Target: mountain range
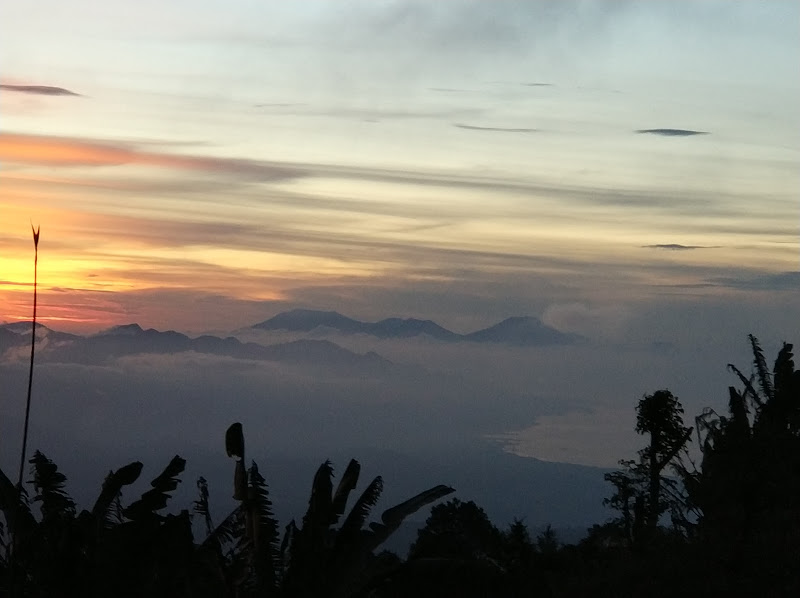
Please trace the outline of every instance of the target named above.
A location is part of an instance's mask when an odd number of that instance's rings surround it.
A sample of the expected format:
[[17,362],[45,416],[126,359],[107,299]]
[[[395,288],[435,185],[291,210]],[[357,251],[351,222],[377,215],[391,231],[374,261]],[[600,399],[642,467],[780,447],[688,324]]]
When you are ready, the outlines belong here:
[[[180,441],[190,442],[196,457],[207,454],[208,430],[218,430],[220,417],[244,420],[254,432],[252,454],[270,454],[263,464],[265,474],[279,491],[275,494],[282,520],[298,515],[290,509],[306,502],[310,476],[320,459],[333,457],[339,466],[353,455],[387,480],[385,500],[398,502],[429,484],[446,483],[457,488],[460,499],[477,501],[502,526],[521,515],[530,525],[583,526],[605,518],[603,469],[547,462],[510,455],[488,435],[522,427],[550,408],[526,391],[519,395],[515,385],[471,366],[454,373],[426,360],[423,365],[410,365],[400,356],[395,363],[373,352],[357,353],[323,338],[296,338],[305,335],[361,334],[383,339],[433,338],[441,342],[501,343],[531,347],[577,341],[580,337],[564,334],[532,318],[510,318],[491,327],[461,335],[428,320],[391,318],[368,324],[337,313],[292,309],[251,328],[258,330],[291,332],[290,341],[264,345],[223,335],[191,337],[173,330],[161,331],[129,323],[86,336],[64,333],[37,325],[36,364],[58,364],[37,371],[36,392],[49,399],[36,424],[53,453],[70,455],[60,463],[79,487],[95,487],[96,462],[74,455],[91,454],[165,453]],[[7,396],[25,396],[26,360],[30,354],[31,322],[0,325],[0,373]],[[166,360],[166,356],[187,352],[279,363],[293,367],[231,368],[225,360]],[[197,473],[218,480],[229,480],[229,462],[210,458]],[[391,547],[404,551],[424,517],[410,522]],[[160,358],[130,364],[115,358],[152,353]],[[61,364],[108,365],[115,367],[65,367]],[[194,498],[187,483],[186,504]],[[3,432],[13,429],[7,418]]]
[[543,323],[537,318],[529,316],[510,317],[492,326],[465,334],[459,334],[449,330],[432,321],[413,318],[389,318],[374,322],[365,322],[348,317],[334,311],[325,311],[302,309],[294,309],[279,314],[250,328],[259,330],[296,332],[324,334],[330,332],[345,334],[363,334],[383,339],[396,338],[410,338],[424,335],[440,341],[453,342],[499,343],[516,346],[541,346],[561,344],[570,344],[583,340],[579,335],[564,333]]
[[[170,354],[190,351],[242,359],[288,362],[372,370],[390,367],[393,363],[374,352],[357,353],[344,348],[331,341],[317,338],[302,338],[274,344],[243,342],[232,336],[223,337],[204,335],[193,338],[179,332],[144,329],[136,323],[116,326],[90,336],[83,336],[56,331],[37,323],[38,352],[40,360],[53,362],[102,363],[111,358],[139,354]],[[575,343],[583,339],[579,336],[561,332],[544,324],[536,317],[511,317],[490,327],[466,334],[452,332],[432,321],[412,318],[389,318],[374,322],[363,322],[332,311],[294,309],[279,314],[263,322],[250,326],[250,330],[293,332],[323,336],[327,334],[367,335],[383,339],[407,339],[417,337],[427,337],[444,342],[496,343],[522,347],[532,347]],[[23,351],[30,342],[30,321],[0,325],[0,357],[10,350]]]
[[[391,362],[373,352],[355,353],[327,340],[303,339],[268,345],[249,342],[244,343],[233,337],[222,338],[208,335],[193,338],[175,331],[161,331],[141,328],[137,323],[117,326],[90,336],[81,336],[59,332],[37,323],[37,359],[48,362],[61,362],[94,364],[103,363],[112,358],[138,354],[172,354],[192,351],[193,352],[244,359],[320,365],[342,369],[379,370],[392,366]],[[30,343],[30,322],[0,325],[0,355],[5,355],[10,350],[26,349]]]
[[[279,343],[244,342],[232,336],[218,336],[204,335],[193,338],[173,330],[162,331],[143,328],[137,324],[119,325],[89,336],[81,336],[53,330],[37,323],[37,359],[46,362],[96,364],[105,363],[114,358],[140,354],[172,354],[190,351],[234,358],[312,365],[370,373],[377,373],[398,366],[375,352],[357,353],[323,338],[301,338]],[[316,337],[336,334],[367,335],[381,339],[403,339],[426,337],[445,342],[499,343],[521,347],[534,347],[578,342],[582,337],[561,332],[532,317],[512,317],[492,326],[465,335],[452,332],[432,321],[412,318],[389,318],[375,322],[362,322],[333,311],[294,309],[279,314],[246,330],[311,334]],[[11,357],[10,349],[17,359],[25,358],[30,341],[30,322],[17,322],[0,326],[0,357]]]

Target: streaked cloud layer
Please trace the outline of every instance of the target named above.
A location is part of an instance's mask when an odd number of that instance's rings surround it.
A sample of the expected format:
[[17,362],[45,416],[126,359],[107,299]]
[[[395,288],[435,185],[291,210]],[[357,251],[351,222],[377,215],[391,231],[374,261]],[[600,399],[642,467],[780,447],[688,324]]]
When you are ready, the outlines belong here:
[[[669,290],[680,303],[729,293],[789,293],[798,268],[797,138],[800,85],[793,76],[798,8],[794,3],[445,2],[273,2],[129,3],[111,1],[101,10],[93,3],[41,3],[4,6],[2,14],[0,180],[3,321],[26,318],[30,263],[29,222],[42,225],[43,316],[82,331],[136,318],[144,325],[172,324],[191,331],[242,326],[295,302],[328,309],[357,301],[371,315],[441,316],[446,324],[478,324],[517,313],[537,313],[577,302],[600,314],[619,303],[639,311]],[[422,307],[416,297],[437,297],[438,313]],[[493,290],[504,293],[491,309],[483,301]],[[186,302],[217,306],[187,313]]]

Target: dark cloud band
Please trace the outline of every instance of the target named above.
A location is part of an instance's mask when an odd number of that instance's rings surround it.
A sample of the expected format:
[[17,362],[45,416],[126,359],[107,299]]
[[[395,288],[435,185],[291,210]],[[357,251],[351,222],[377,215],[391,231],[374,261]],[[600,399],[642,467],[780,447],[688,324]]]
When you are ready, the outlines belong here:
[[663,128],[656,128],[654,129],[641,129],[636,131],[636,133],[643,134],[650,134],[664,136],[685,136],[704,135],[709,134],[709,132],[683,129]]
[[658,249],[678,251],[698,249],[704,249],[713,248],[708,246],[686,245],[672,243],[670,244],[654,244],[641,246],[644,248]]
[[36,85],[22,85],[0,84],[0,90],[37,95],[54,96],[80,96],[80,94],[64,88],[52,86]]
[[468,130],[501,132],[518,133],[528,133],[537,132],[539,129],[531,128],[513,128],[495,127],[491,127],[472,125],[458,123],[454,123],[455,127]]

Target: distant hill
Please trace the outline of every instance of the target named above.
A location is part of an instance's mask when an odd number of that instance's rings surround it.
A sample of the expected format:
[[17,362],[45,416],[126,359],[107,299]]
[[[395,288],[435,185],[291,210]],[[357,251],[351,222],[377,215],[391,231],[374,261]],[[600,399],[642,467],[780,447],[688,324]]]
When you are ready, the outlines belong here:
[[267,330],[285,330],[303,332],[309,332],[318,328],[329,328],[343,332],[355,333],[362,332],[366,324],[342,315],[334,311],[324,311],[301,309],[296,309],[280,313],[266,321],[256,324],[252,328]]
[[251,329],[260,330],[296,332],[337,332],[343,334],[363,334],[385,339],[395,338],[399,339],[426,336],[445,342],[460,342],[499,343],[517,346],[536,346],[573,343],[582,340],[580,336],[561,332],[544,324],[537,318],[529,316],[523,317],[511,317],[491,327],[463,335],[451,331],[430,320],[423,320],[412,318],[390,318],[374,322],[365,322],[353,319],[333,311],[322,311],[303,309],[294,309],[277,315],[263,322],[253,325]]
[[479,342],[488,342],[501,343],[519,346],[532,346],[574,343],[582,338],[578,335],[563,333],[542,323],[537,317],[511,317],[493,326],[468,334],[463,337],[466,341]]
[[[339,368],[365,370],[378,370],[392,366],[390,361],[373,352],[363,354],[355,353],[327,340],[304,339],[271,345],[244,343],[233,337],[222,338],[208,335],[195,338],[173,331],[145,330],[137,324],[128,324],[114,327],[87,337],[57,332],[37,324],[37,334],[44,340],[37,354],[38,360],[51,362],[99,364],[112,358],[140,354],[172,354],[190,351],[242,359],[296,363]],[[0,326],[0,355],[11,349],[26,346],[30,344],[30,322],[26,331],[20,323]]]
[[[397,451],[365,447],[343,450],[332,456],[334,467],[343,467],[349,457],[355,457],[361,462],[367,477],[380,474],[387,481],[382,503],[388,505],[394,504],[426,487],[445,482],[456,489],[455,497],[465,501],[473,500],[484,509],[496,525],[504,529],[516,518],[522,518],[534,535],[550,523],[556,530],[560,541],[573,542],[584,536],[588,527],[606,520],[613,514],[603,503],[603,498],[610,494],[609,486],[602,476],[611,470],[572,464],[543,461],[507,453],[493,446],[468,450],[458,455],[435,453],[415,456]],[[283,520],[301,516],[308,497],[308,473],[319,464],[315,460],[272,455],[267,474],[273,487],[284,490],[283,501],[276,502],[276,509]],[[426,510],[413,515],[390,539],[386,547],[404,556],[428,514]]]
[[461,336],[444,328],[430,320],[422,320],[411,318],[404,319],[398,318],[388,318],[372,324],[368,324],[369,329],[368,333],[381,338],[407,338],[422,335],[426,335],[439,340],[448,341],[455,341],[460,340]]
[[[2,356],[6,351],[23,347],[29,347],[31,343],[31,337],[32,321],[22,321],[0,325],[0,356]],[[40,323],[37,322],[36,328],[37,334],[37,348],[43,348],[68,343],[80,338],[79,336],[53,330]]]

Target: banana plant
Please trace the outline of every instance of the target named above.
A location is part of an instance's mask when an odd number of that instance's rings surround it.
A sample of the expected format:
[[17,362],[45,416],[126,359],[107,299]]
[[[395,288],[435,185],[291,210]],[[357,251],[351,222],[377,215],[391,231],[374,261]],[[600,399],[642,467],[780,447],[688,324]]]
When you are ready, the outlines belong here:
[[[443,485],[435,486],[383,512],[379,521],[366,523],[383,490],[383,479],[378,475],[366,486],[345,517],[349,496],[357,487],[361,469],[359,462],[351,459],[334,490],[334,470],[329,460],[322,463],[314,475],[308,508],[299,527],[294,520],[286,526],[280,548],[277,548],[277,523],[272,516],[265,483],[255,463],[246,471],[244,465],[244,439],[241,423],[233,423],[226,432],[226,448],[228,455],[236,459],[234,475],[234,498],[241,501],[240,509],[245,513],[247,521],[241,548],[250,555],[250,586],[260,587],[263,595],[277,595],[289,597],[310,597],[324,594],[335,598],[354,595],[371,581],[370,565],[374,557],[374,550],[384,543],[406,518],[420,509],[453,492],[453,488]],[[253,577],[259,579],[259,583],[252,584]]]
[[[121,503],[122,489],[136,482],[143,469],[142,463],[134,462],[109,473],[91,510],[77,511],[75,503],[65,490],[66,478],[43,453],[36,451],[29,461],[34,493],[32,498],[14,486],[0,469],[0,511],[4,516],[8,533],[14,533],[15,541],[13,552],[4,559],[12,587],[7,587],[8,595],[58,596],[79,595],[124,595],[142,590],[149,595],[163,594],[162,588],[172,587],[188,568],[194,548],[188,511],[177,515],[162,515],[157,512],[166,507],[170,494],[177,486],[186,461],[176,455],[161,474],[152,480],[150,489],[125,509]],[[36,503],[39,507],[38,517],[31,508]]]

